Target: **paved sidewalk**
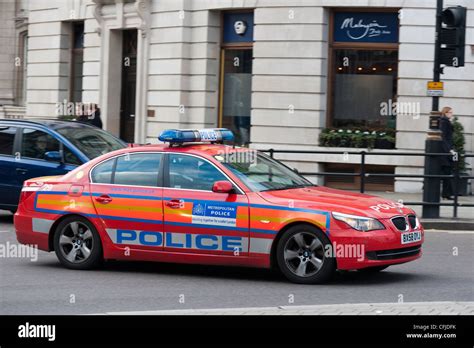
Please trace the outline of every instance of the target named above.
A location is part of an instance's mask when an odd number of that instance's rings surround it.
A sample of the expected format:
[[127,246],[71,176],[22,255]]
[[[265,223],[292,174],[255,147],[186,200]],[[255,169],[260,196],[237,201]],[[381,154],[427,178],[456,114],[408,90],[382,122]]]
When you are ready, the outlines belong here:
[[146,311],[116,312],[100,313],[108,315],[474,315],[474,302],[409,302],[407,303],[372,303],[350,304],[322,305],[292,306],[267,307],[239,308],[203,309],[167,310]]

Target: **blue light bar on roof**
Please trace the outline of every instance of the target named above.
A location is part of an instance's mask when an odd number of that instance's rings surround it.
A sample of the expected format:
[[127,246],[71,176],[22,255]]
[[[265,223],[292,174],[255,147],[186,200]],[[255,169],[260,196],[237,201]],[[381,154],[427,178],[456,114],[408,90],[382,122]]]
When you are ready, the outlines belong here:
[[202,129],[198,130],[188,129],[170,129],[162,131],[158,138],[160,141],[172,143],[199,142],[214,142],[233,141],[234,137],[233,133],[229,129],[223,128],[219,128],[215,129]]

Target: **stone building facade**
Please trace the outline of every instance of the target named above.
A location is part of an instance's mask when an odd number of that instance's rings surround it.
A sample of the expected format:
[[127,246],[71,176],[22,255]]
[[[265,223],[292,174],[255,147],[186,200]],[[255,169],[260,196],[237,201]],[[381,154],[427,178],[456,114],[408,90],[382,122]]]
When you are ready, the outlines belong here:
[[[435,1],[428,0],[135,0],[33,0],[1,3],[2,25],[9,26],[9,47],[20,39],[20,30],[12,23],[11,14],[23,7],[22,16],[27,18],[27,39],[26,115],[32,118],[59,117],[68,102],[99,103],[105,128],[129,141],[155,143],[160,131],[166,128],[195,128],[224,126],[232,128],[238,133],[239,141],[255,148],[354,151],[351,147],[334,148],[320,145],[320,132],[329,127],[339,130],[393,129],[396,134],[396,146],[391,152],[423,151],[432,99],[427,96],[426,83],[432,79],[435,27]],[[466,151],[474,151],[474,2],[467,0],[458,0],[444,5],[460,5],[468,7],[465,67],[444,69],[445,90],[439,105],[450,105],[465,127]],[[279,156],[302,171],[357,171],[360,155],[285,155]],[[373,171],[420,175],[423,171],[423,158],[403,156],[368,156],[367,162]],[[16,80],[9,69],[4,68],[19,54],[18,43],[14,52],[0,51],[1,63],[0,102],[8,104],[22,104],[9,93]],[[400,178],[393,183],[373,181],[373,187],[408,192],[418,192],[421,188],[420,179]],[[382,109],[392,110],[395,102],[407,109],[403,112],[383,114]],[[350,187],[354,183],[341,180],[340,185]],[[349,97],[361,101],[357,106]],[[314,178],[322,183],[324,178]]]

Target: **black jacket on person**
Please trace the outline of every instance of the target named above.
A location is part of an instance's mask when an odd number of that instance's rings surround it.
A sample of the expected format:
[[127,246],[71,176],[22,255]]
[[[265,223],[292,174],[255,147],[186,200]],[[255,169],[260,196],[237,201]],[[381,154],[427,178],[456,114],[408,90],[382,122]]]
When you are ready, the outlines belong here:
[[100,110],[96,109],[88,118],[88,123],[92,125],[102,129],[103,125],[100,116]]
[[[439,121],[439,127],[441,132],[442,140],[442,152],[449,153],[453,148],[453,126],[449,118],[445,116],[442,116]],[[441,160],[442,166],[452,166],[452,156],[443,156]]]

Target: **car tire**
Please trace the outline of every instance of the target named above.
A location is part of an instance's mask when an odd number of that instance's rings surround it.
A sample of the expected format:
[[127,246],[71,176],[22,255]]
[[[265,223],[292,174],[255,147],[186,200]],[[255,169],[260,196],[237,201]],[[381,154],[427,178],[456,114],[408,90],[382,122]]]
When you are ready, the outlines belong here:
[[327,236],[321,231],[315,227],[308,225],[297,225],[287,229],[279,241],[276,250],[277,262],[280,270],[287,279],[295,283],[306,284],[318,284],[326,282],[334,275],[336,268],[336,259],[330,255],[326,255],[327,248],[331,243]]
[[359,272],[368,274],[377,273],[389,267],[389,265],[384,265],[386,266],[375,266],[359,269],[358,270]]
[[93,224],[85,218],[78,216],[72,216],[65,219],[59,223],[55,231],[54,240],[54,246],[55,252],[60,262],[67,268],[79,270],[93,269],[101,264],[103,260],[102,246],[99,234]]

